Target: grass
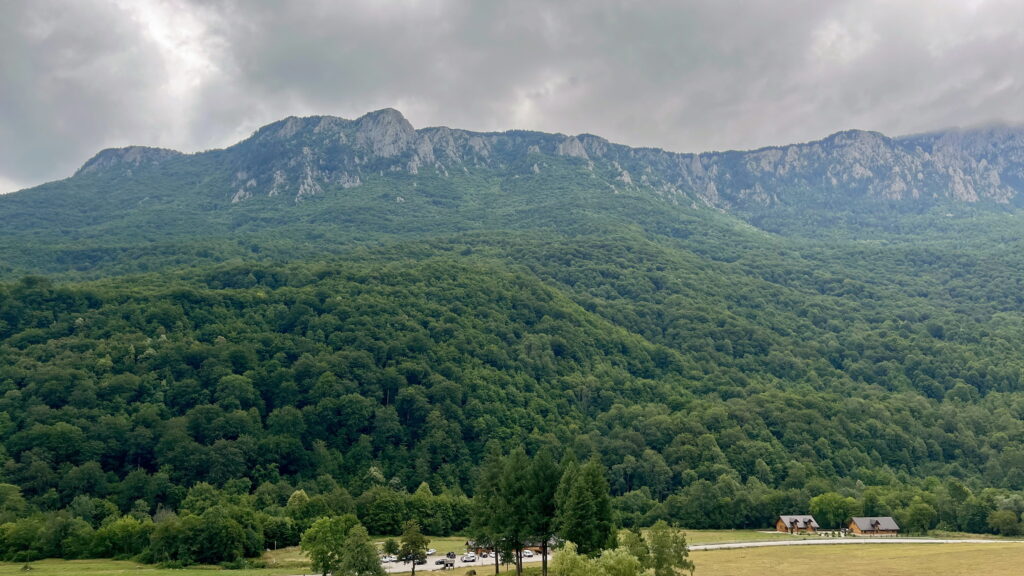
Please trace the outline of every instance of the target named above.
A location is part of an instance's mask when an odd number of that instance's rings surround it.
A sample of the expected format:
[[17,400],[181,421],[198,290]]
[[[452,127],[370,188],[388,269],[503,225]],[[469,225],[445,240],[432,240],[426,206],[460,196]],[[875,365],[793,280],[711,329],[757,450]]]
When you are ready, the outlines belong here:
[[820,537],[792,535],[776,532],[753,530],[685,530],[688,545],[697,545],[742,542],[754,542],[780,540],[797,540]]
[[[309,562],[307,557],[302,553],[298,547],[290,547],[266,552],[262,559],[270,569],[290,569],[289,574],[297,574],[309,569]],[[436,549],[442,555],[450,551],[460,554],[464,553],[466,538],[458,536],[450,537],[430,537],[429,546]],[[383,543],[389,536],[372,536],[371,540],[375,542],[379,549],[383,547]],[[399,537],[390,537],[397,541]]]
[[[177,570],[161,569],[151,565],[144,565],[129,561],[118,561],[106,559],[86,560],[64,560],[48,559],[29,563],[30,571],[23,571],[24,563],[0,563],[0,576],[11,575],[23,576],[28,573],[34,576],[125,576],[129,575],[152,576],[205,576],[223,570],[216,566],[194,567]],[[222,571],[225,575],[238,576],[281,576],[299,573],[295,568],[267,568],[261,569]]]
[[1022,536],[1004,536],[989,534],[983,534],[938,530],[932,530],[924,537],[943,539],[966,539],[1005,540],[1020,541]]
[[302,553],[298,547],[294,546],[266,552],[262,558],[268,568],[273,569],[290,569],[289,574],[297,574],[310,569],[310,565],[308,557]]
[[[458,554],[462,554],[466,552],[466,544],[467,538],[463,536],[451,536],[449,537],[428,537],[430,541],[428,547],[434,548],[442,555],[448,552],[454,552]],[[382,536],[372,536],[371,539],[377,544],[378,548],[381,548],[385,539],[390,537]],[[400,542],[400,538],[396,536],[392,536],[393,539]]]
[[761,576],[767,574],[805,574],[840,571],[845,574],[884,574],[888,576],[932,576],[938,574],[945,576],[1018,576],[1021,572],[1021,560],[1024,556],[1024,543],[1003,543],[836,545],[758,548],[731,550],[697,551],[690,553],[699,576]]

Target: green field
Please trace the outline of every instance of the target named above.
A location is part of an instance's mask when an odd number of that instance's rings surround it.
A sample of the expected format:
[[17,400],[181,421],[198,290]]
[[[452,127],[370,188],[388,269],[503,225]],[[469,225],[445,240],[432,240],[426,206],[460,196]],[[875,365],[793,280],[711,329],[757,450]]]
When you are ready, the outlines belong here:
[[50,576],[54,575],[69,576],[81,575],[86,576],[121,576],[125,575],[168,576],[208,576],[212,573],[221,571],[227,574],[238,576],[281,576],[301,573],[301,569],[285,568],[224,571],[217,567],[198,567],[177,570],[161,569],[154,566],[140,564],[129,561],[118,561],[106,559],[86,560],[65,560],[50,559],[29,563],[29,570],[24,570],[25,563],[0,563],[0,575],[17,575]]
[[1018,576],[1021,572],[1021,562],[1024,557],[1024,543],[1005,543],[836,545],[757,548],[733,550],[695,551],[691,556],[696,565],[696,574],[703,576],[761,576],[766,574],[840,572],[847,574],[884,574],[888,576],[972,576],[982,574],[986,576]]
[[686,530],[686,536],[688,545],[697,545],[742,542],[754,542],[778,540],[792,540],[815,539],[821,537],[792,535],[776,532],[752,530]]
[[[463,536],[451,536],[449,537],[430,537],[429,547],[437,550],[439,554],[444,554],[449,552],[453,552],[460,554],[466,552],[466,545],[467,538]],[[379,548],[382,546],[383,542],[386,537],[382,536],[373,537]],[[391,537],[398,541],[399,537]]]

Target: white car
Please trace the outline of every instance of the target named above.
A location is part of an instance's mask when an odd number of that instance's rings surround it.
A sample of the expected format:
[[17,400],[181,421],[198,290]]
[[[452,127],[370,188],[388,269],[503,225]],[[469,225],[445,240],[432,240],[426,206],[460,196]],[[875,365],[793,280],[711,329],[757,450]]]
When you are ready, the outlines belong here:
[[426,551],[426,554],[429,556],[436,554],[436,549],[432,548],[431,548]]
[[390,555],[384,555],[386,556],[382,556],[381,561],[383,563],[387,563],[396,562],[397,560],[398,559],[394,556]]
[[463,562],[474,562],[477,560],[477,556],[475,554],[469,553],[464,555],[459,559]]
[[522,556],[526,558],[531,558],[535,555],[533,551],[527,549],[522,551]]

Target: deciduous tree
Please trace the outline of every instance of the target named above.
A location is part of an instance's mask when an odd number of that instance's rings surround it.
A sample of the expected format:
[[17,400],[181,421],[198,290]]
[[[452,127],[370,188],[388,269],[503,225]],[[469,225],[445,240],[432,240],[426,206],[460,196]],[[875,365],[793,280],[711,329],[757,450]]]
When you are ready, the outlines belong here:
[[417,561],[426,559],[426,551],[429,544],[429,539],[422,534],[419,524],[415,520],[411,520],[404,523],[400,543],[399,557],[404,561],[411,561],[412,573],[414,575]]
[[309,556],[313,569],[320,572],[325,576],[330,572],[334,572],[340,567],[346,540],[351,529],[358,524],[357,518],[351,514],[337,517],[327,517],[316,520],[302,536],[300,544],[300,549]]
[[385,576],[386,572],[381,565],[376,548],[370,540],[366,529],[358,524],[350,529],[343,546],[337,571],[333,573],[337,576]]

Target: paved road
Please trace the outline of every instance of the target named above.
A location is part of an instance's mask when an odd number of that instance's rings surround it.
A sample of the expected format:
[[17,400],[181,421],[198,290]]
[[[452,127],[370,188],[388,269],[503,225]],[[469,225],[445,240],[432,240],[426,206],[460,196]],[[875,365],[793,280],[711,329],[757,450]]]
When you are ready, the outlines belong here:
[[[493,573],[494,562],[494,558],[480,558],[475,562],[461,562],[460,556],[456,558],[455,565],[456,568],[465,567],[478,567],[478,573],[482,575]],[[403,572],[411,572],[411,564],[408,562],[395,562],[383,564],[386,571],[390,573]],[[425,565],[418,565],[415,572],[428,571],[440,571],[442,566],[433,564],[437,560],[443,556],[429,556]],[[526,557],[522,558],[524,563],[537,562],[541,562],[541,556],[537,554],[531,558]],[[549,552],[548,557],[550,563],[553,554]]]
[[800,540],[789,540],[745,542],[698,545],[692,545],[688,548],[692,551],[736,549],[781,546],[830,545],[871,544],[932,544],[973,543],[1002,543],[1013,542],[1024,543],[1024,541],[1012,540],[978,539],[941,539],[919,538],[882,538],[860,537],[848,537],[846,538],[828,538]]

